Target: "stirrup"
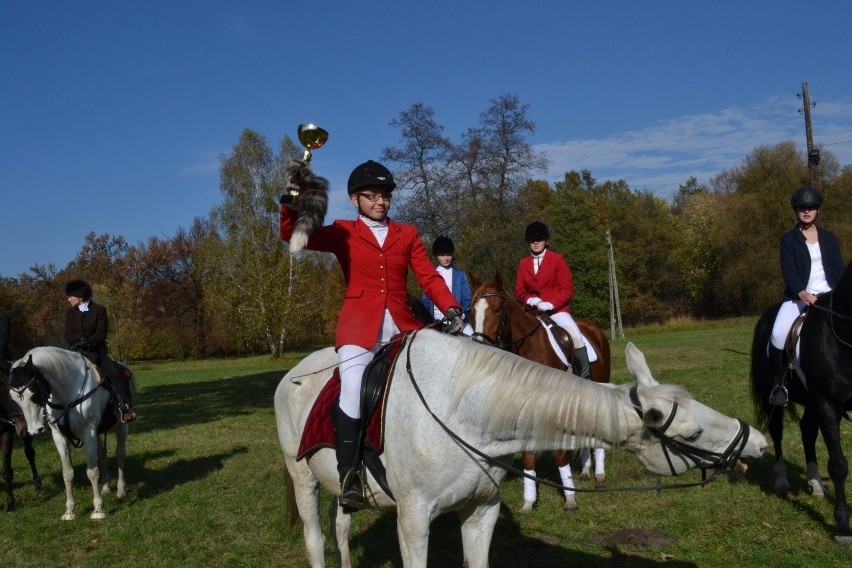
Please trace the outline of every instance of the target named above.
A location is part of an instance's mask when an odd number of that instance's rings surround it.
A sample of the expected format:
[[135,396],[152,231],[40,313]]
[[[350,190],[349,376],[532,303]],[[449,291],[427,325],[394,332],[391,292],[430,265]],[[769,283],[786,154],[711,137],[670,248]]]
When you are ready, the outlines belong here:
[[788,390],[783,384],[779,384],[774,386],[770,394],[769,399],[770,404],[783,407],[787,405],[789,399]]
[[353,509],[362,509],[368,506],[364,497],[364,485],[361,472],[354,468],[348,471],[341,482],[341,494],[339,500],[341,506]]

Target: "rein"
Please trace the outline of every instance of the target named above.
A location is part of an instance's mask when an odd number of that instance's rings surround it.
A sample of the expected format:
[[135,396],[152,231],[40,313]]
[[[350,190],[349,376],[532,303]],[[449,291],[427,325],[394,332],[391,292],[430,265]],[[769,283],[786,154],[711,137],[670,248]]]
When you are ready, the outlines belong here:
[[[712,475],[697,482],[663,484],[661,479],[654,485],[617,488],[583,489],[575,487],[569,487],[526,473],[521,469],[505,464],[477,449],[454,432],[432,411],[415,379],[411,365],[411,350],[417,331],[411,334],[407,349],[406,370],[412,384],[421,402],[426,410],[451,439],[486,462],[514,474],[560,490],[568,490],[585,493],[621,492],[632,491],[655,491],[659,497],[664,489],[677,489],[707,485],[718,477],[721,472],[730,468],[739,458],[747,442],[748,425],[738,418],[739,431],[724,452],[720,453],[700,449],[666,436],[664,432],[671,424],[677,409],[677,402],[673,405],[671,413],[661,428],[648,428],[660,440],[673,475],[676,475],[668,451],[683,460],[690,459],[697,466],[706,460],[716,466]],[[636,411],[641,419],[644,415],[635,384],[630,391],[630,397]]]
[[829,292],[829,307],[822,306],[816,303],[809,306],[823,311],[829,314],[829,322],[832,333],[836,340],[848,348],[852,348],[852,344],[839,336],[835,328],[834,322],[834,318],[842,319],[847,321],[852,320],[852,316],[839,313],[833,310],[833,300],[834,294]]

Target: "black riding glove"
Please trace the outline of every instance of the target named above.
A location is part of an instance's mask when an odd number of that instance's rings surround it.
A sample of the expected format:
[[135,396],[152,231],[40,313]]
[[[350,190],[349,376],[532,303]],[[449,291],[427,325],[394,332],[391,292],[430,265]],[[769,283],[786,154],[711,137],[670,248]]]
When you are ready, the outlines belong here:
[[92,350],[92,346],[90,340],[85,336],[80,336],[70,347],[70,351],[87,352]]
[[462,331],[463,325],[462,317],[463,313],[460,307],[455,306],[448,309],[442,322],[442,331],[451,334],[456,334]]

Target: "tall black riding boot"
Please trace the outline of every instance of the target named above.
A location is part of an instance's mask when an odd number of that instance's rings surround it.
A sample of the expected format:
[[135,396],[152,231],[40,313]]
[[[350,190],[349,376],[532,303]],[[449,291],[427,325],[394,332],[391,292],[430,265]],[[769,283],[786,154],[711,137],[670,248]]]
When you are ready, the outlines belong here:
[[339,407],[334,409],[333,415],[335,426],[335,446],[341,485],[341,495],[339,501],[342,506],[358,509],[364,508],[366,505],[363,493],[363,486],[358,461],[359,442],[361,427],[361,419],[354,419],[348,416]]
[[769,364],[774,374],[774,378],[773,387],[768,398],[771,405],[786,406],[789,398],[788,390],[785,384],[786,373],[784,368],[783,355],[782,351],[770,344],[768,350]]
[[585,379],[591,379],[590,364],[586,347],[574,348],[574,357],[576,365],[575,370],[577,375]]

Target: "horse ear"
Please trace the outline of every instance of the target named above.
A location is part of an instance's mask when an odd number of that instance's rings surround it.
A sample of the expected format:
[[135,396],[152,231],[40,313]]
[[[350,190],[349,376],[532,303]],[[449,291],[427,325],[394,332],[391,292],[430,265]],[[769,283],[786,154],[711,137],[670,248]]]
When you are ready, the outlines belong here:
[[502,275],[498,270],[495,274],[495,283],[498,289],[503,289],[503,282]]
[[659,383],[654,379],[648,366],[644,355],[632,342],[628,342],[625,350],[627,367],[629,374],[636,379],[638,384],[645,386],[652,386]]
[[474,275],[468,272],[467,273],[467,277],[471,286],[472,290],[477,290],[482,284],[482,282],[477,279]]
[[25,365],[31,368],[32,367],[34,366],[32,360],[32,354],[30,354]]

